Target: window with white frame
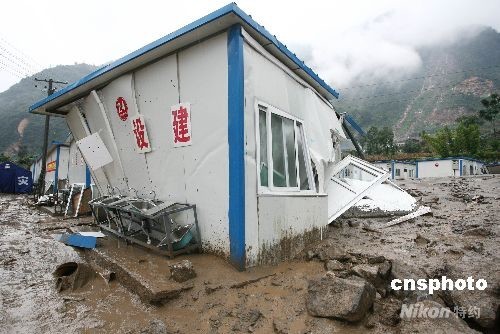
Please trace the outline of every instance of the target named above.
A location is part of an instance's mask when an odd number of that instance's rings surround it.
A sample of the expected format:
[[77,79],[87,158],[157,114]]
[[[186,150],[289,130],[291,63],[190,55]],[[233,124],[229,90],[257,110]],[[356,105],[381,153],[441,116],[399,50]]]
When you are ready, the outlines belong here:
[[291,116],[273,107],[259,103],[257,107],[258,127],[257,135],[258,139],[258,147],[257,154],[258,164],[259,186],[276,191],[303,191],[312,190],[314,186],[311,183],[311,171],[302,122],[298,119]]

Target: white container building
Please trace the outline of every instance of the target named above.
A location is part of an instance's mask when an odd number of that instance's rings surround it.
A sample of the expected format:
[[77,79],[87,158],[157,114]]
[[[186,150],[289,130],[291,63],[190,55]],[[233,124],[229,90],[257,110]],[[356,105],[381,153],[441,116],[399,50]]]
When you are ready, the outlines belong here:
[[418,178],[437,177],[460,176],[479,175],[487,173],[485,163],[479,160],[467,157],[449,157],[447,158],[423,159],[415,161],[416,165],[416,174]]
[[234,4],[230,4],[102,68],[31,106],[29,112],[65,117],[91,171],[92,178],[101,194],[106,194],[109,186],[118,188],[122,192],[148,197],[153,190],[157,198],[164,201],[196,204],[201,235],[204,250],[222,255],[240,269],[260,264],[273,263],[293,257],[307,244],[321,238],[323,229],[334,217],[336,199],[328,185],[333,168],[340,160],[340,141],[345,139],[340,117],[329,103],[339,95],[271,34]]
[[396,180],[402,180],[409,179],[417,177],[416,170],[416,163],[408,161],[388,160],[384,160],[380,161],[371,162],[375,165],[389,172],[391,176],[391,179]]
[[[85,184],[87,188],[92,182],[90,172],[72,136],[70,136],[64,143],[58,142],[53,142],[47,152],[46,165],[45,188],[47,189],[52,185],[56,185],[53,189],[54,193],[62,189],[70,187],[74,183],[78,183]],[[40,157],[31,165],[30,169],[33,174],[34,179],[34,183],[38,182],[40,174],[42,162],[42,158]]]

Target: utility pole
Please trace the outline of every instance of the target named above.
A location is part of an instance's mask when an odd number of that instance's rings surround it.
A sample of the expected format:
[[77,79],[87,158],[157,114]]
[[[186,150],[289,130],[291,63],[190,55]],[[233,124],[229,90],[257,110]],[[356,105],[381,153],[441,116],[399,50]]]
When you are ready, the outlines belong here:
[[[42,156],[42,161],[41,170],[38,182],[39,195],[42,196],[45,192],[45,184],[46,166],[46,162],[47,164],[46,158],[48,146],[48,137],[50,121],[50,116],[46,114],[45,120],[45,124],[43,141]],[[67,82],[57,81],[50,79],[39,79],[35,78],[34,80],[38,82],[44,82],[48,83],[48,88],[46,85],[48,96],[52,95],[56,89],[52,87],[54,83],[67,84]]]

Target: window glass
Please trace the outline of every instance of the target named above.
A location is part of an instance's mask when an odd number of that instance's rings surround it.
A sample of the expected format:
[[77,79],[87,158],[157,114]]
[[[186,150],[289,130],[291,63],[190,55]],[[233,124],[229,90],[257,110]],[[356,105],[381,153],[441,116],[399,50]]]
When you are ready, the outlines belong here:
[[276,187],[286,187],[285,164],[283,134],[283,127],[282,118],[275,114],[271,114],[271,122],[272,144],[273,173],[273,185]]
[[400,169],[396,169],[395,171],[395,175],[398,176],[400,176]]
[[286,152],[287,168],[288,172],[287,176],[288,186],[291,187],[297,187],[296,157],[295,150],[295,136],[294,121],[290,119],[283,118],[283,126],[286,148]]
[[266,111],[262,110],[259,110],[259,122],[260,144],[260,181],[262,186],[268,186],[268,174],[267,153],[267,130],[266,123],[267,125]]
[[299,165],[299,169],[300,189],[303,190],[309,190],[310,188],[309,184],[307,171],[306,166],[306,161],[304,151],[302,136],[302,125],[299,123],[297,123],[297,130],[298,128],[297,137],[298,155]]

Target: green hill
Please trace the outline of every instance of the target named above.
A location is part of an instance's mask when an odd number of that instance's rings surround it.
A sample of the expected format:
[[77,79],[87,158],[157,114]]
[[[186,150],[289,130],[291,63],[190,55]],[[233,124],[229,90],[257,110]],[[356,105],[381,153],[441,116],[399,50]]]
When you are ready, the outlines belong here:
[[387,77],[382,80],[357,79],[350,88],[340,91],[342,97],[336,104],[340,112],[347,112],[355,117],[366,130],[372,125],[378,127],[389,126],[393,128],[397,141],[417,137],[421,131],[432,132],[441,126],[453,124],[458,117],[475,113],[481,108],[480,99],[500,90],[500,34],[489,27],[473,37],[465,37],[454,43],[422,48],[418,52],[422,60],[422,67],[410,77],[396,78]]
[[[29,114],[27,110],[30,105],[46,96],[47,93],[43,91],[44,87],[44,82],[35,82],[34,78],[44,79],[53,78],[54,80],[72,82],[77,80],[96,69],[96,66],[85,64],[78,64],[74,65],[62,65],[47,69],[30,77],[22,79],[21,81],[0,94],[0,118],[2,121],[0,124],[0,151],[11,156],[16,155],[20,150],[24,150],[31,154],[41,154],[43,140],[44,116]],[[50,125],[49,143],[53,140],[64,140],[67,136],[69,131],[63,118],[52,117]],[[64,85],[55,85],[55,87],[61,88]]]

